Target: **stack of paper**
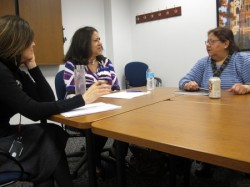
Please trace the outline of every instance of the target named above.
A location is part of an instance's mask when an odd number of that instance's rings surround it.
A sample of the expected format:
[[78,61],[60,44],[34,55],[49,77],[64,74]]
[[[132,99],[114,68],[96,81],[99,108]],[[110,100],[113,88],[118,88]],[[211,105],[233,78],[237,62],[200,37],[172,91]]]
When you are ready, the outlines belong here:
[[174,93],[178,94],[191,95],[206,95],[206,96],[210,94],[208,93],[210,92],[201,90],[197,91],[189,91],[179,90]]
[[77,116],[91,114],[106,111],[113,110],[121,108],[121,106],[119,106],[111,104],[100,102],[96,103],[94,103],[86,105],[82,107],[77,108],[68,112],[61,113],[61,115],[65,116],[66,117],[75,117]]
[[140,91],[136,91],[130,90],[132,91],[122,91],[109,94],[102,96],[103,97],[110,98],[114,98],[129,99],[133,99],[131,98],[142,96],[150,93],[150,91],[144,92]]

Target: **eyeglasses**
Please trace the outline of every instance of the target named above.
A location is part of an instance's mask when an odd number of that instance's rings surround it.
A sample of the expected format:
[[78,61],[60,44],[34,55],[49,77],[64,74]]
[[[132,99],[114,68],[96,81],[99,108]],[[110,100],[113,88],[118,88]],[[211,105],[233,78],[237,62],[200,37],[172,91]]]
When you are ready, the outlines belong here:
[[205,40],[205,45],[209,45],[207,44],[211,45],[214,45],[215,41],[216,42],[221,40],[207,40],[206,42]]

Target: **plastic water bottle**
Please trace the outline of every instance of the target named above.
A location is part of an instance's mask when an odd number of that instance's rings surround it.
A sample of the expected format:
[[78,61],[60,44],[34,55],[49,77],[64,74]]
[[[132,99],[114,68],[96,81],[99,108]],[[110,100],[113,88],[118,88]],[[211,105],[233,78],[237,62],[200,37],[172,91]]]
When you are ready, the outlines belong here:
[[154,71],[153,73],[151,69],[150,66],[146,72],[147,87],[147,90],[153,90],[155,88],[154,75]]
[[85,72],[84,65],[76,65],[74,72],[74,76],[75,88],[75,94],[83,94],[86,90],[86,85]]

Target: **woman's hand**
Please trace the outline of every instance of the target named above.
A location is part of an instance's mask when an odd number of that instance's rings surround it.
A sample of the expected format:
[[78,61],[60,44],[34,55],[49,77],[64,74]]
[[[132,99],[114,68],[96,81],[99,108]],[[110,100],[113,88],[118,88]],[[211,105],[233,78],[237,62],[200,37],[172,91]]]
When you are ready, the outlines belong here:
[[187,83],[184,85],[184,90],[191,91],[195,91],[199,90],[199,86],[195,81],[191,81]]
[[241,95],[246,94],[250,92],[250,85],[244,85],[240,83],[238,83],[234,84],[229,90],[228,88],[228,91],[236,94],[240,94]]
[[33,57],[30,59],[28,59],[22,63],[29,69],[31,69],[37,66],[36,63],[35,59],[35,55],[33,53]]
[[37,66],[36,64],[34,51],[33,46],[34,48],[35,44],[36,43],[32,42],[29,47],[27,47],[24,51],[21,56],[21,64],[23,64],[29,69],[31,69]]
[[104,81],[99,80],[99,81],[95,83],[82,95],[86,105],[87,104],[88,104],[93,102],[101,96],[108,94],[111,92],[111,85],[106,84],[106,82]]

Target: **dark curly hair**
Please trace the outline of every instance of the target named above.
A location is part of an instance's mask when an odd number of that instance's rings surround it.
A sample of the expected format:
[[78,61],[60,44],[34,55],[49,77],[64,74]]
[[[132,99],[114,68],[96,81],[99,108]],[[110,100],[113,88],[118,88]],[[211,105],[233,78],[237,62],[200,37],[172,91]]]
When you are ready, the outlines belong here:
[[[94,32],[98,32],[95,28],[88,26],[87,26],[77,30],[74,34],[72,38],[70,46],[65,56],[64,60],[65,62],[70,61],[76,65],[79,64],[83,65],[87,65],[89,57],[91,57],[92,53],[91,48],[91,38]],[[101,55],[96,57],[98,61],[103,60],[104,57]]]

